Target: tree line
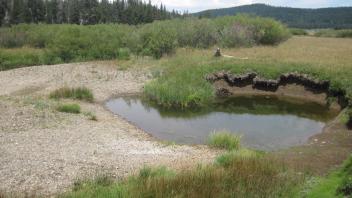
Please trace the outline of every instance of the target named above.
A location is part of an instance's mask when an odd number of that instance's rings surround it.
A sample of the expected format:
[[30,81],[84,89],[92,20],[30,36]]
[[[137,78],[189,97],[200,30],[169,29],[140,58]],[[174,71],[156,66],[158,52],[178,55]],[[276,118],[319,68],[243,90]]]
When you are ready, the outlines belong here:
[[162,3],[160,6],[152,5],[151,1],[147,2],[140,0],[0,0],[0,25],[7,25],[23,23],[36,23],[59,24],[63,23],[74,24],[82,24],[117,23],[132,24],[149,23],[155,20],[162,20],[180,16],[181,14],[176,11],[168,12]]
[[338,29],[345,28],[352,28],[352,7],[323,8],[319,9],[304,9],[300,8],[278,7],[271,6],[263,4],[251,4],[253,5],[248,5],[229,8],[208,10],[193,14],[196,16],[201,17],[215,17],[229,15],[235,15],[240,13],[244,13],[254,15],[265,17],[270,17],[280,21],[286,24],[290,27],[303,28],[307,29],[322,28],[334,28]]

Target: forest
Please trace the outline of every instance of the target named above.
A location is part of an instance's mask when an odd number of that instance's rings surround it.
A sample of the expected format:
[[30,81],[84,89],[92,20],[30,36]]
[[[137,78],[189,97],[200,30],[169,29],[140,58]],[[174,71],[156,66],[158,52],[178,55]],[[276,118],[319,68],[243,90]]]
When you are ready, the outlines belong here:
[[280,21],[286,24],[290,27],[303,28],[309,29],[324,28],[334,28],[338,29],[345,28],[352,28],[352,7],[323,8],[319,9],[304,9],[298,8],[280,7],[276,7],[263,4],[251,4],[253,5],[248,5],[229,8],[218,9],[202,11],[193,15],[203,17],[214,17],[230,15],[235,15],[241,13],[251,14],[264,17],[270,17]]
[[114,1],[104,0],[99,1],[97,0],[0,0],[0,26],[23,23],[27,23],[68,24],[79,24],[88,25],[106,23],[113,23],[134,24],[149,23],[158,20],[168,19],[181,15],[177,11],[168,12],[163,4],[159,5],[152,5],[151,1],[147,2],[139,0],[112,0]]

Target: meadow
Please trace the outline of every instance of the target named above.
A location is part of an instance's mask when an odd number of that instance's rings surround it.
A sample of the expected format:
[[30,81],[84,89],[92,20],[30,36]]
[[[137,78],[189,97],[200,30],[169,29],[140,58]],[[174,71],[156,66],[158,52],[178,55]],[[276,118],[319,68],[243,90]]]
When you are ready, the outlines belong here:
[[[110,24],[89,26],[69,25],[20,25],[0,29],[0,70],[7,70],[25,66],[101,60],[122,60],[119,64],[118,68],[149,67],[155,78],[144,86],[144,95],[161,106],[187,108],[208,105],[216,98],[213,86],[204,79],[207,74],[223,70],[238,74],[249,72],[255,72],[262,77],[269,79],[276,79],[282,74],[292,72],[303,73],[320,80],[328,80],[331,84],[330,89],[331,93],[343,93],[347,98],[352,99],[352,39],[345,39],[301,36],[292,38],[289,30],[283,24],[271,19],[240,15],[213,19],[175,19],[167,21],[159,21],[149,24],[134,26]],[[209,144],[214,147],[229,149],[224,155],[219,156],[214,163],[183,171],[173,171],[166,168],[144,168],[136,175],[119,182],[114,181],[105,176],[91,180],[76,182],[72,191],[61,195],[63,197],[202,197],[206,196],[237,197],[320,197],[327,195],[341,195],[350,193],[351,180],[350,182],[351,166],[348,160],[341,170],[302,191],[310,180],[304,177],[309,176],[288,168],[285,164],[262,153],[241,148],[239,144],[240,138],[224,134],[211,137]],[[62,88],[51,93],[50,98],[68,98],[94,102],[93,95],[85,88],[76,89]],[[81,113],[80,105],[66,104],[56,109],[63,112]],[[215,47],[221,47],[224,57],[213,57]],[[305,34],[297,30],[291,34]],[[327,186],[329,187],[327,192],[321,191]],[[350,109],[347,114],[352,121]],[[93,114],[91,120],[97,120]]]
[[0,70],[5,70],[24,66],[50,64],[96,60],[119,59],[128,59],[130,54],[141,56],[151,56],[158,59],[165,55],[174,53],[175,49],[179,47],[207,48],[216,45],[227,47],[234,47],[260,45],[275,45],[289,38],[289,31],[280,23],[274,20],[267,18],[252,17],[244,15],[237,15],[239,16],[216,18],[218,19],[199,19],[195,18],[160,21],[138,26],[128,25],[113,24],[86,26],[72,25],[17,25],[10,28],[0,28]]

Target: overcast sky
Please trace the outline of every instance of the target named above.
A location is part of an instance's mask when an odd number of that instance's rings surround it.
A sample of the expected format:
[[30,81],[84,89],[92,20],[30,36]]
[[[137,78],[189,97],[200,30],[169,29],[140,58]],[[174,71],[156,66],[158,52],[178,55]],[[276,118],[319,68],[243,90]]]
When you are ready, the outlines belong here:
[[257,3],[263,3],[276,6],[296,7],[301,8],[316,8],[329,7],[348,6],[352,6],[352,0],[151,0],[155,4],[159,4],[162,2],[167,8],[169,10],[175,9],[181,11],[187,10],[190,12],[195,12],[208,9],[220,8],[237,6],[242,5]]

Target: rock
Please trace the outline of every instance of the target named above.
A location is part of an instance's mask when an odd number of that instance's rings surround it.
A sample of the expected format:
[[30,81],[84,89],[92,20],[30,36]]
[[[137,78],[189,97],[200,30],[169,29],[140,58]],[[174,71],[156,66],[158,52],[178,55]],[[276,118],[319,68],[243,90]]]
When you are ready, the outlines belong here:
[[222,57],[221,52],[220,48],[217,48],[215,52],[214,57],[221,57],[221,55]]
[[222,88],[220,88],[216,90],[216,95],[222,97],[224,97],[232,95],[232,94],[228,89]]

